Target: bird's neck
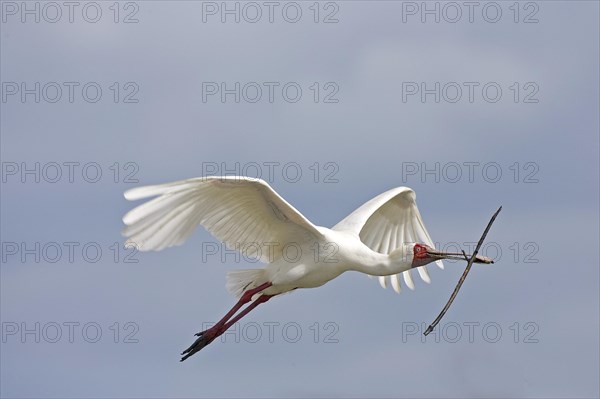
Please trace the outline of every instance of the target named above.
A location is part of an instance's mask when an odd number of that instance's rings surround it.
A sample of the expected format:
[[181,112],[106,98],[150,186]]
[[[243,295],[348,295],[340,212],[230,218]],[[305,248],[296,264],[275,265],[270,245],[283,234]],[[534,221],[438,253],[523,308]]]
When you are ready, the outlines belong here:
[[360,272],[375,276],[384,276],[401,273],[412,268],[412,259],[404,255],[404,250],[398,249],[391,252],[389,255],[373,252],[372,256],[367,259],[363,259],[360,263],[357,263],[353,269]]

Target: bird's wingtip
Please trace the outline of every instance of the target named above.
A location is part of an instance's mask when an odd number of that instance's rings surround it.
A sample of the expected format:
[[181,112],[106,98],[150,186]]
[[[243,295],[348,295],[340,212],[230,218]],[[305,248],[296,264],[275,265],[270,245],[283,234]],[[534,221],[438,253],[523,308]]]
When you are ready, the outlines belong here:
[[124,192],[123,195],[126,200],[132,201],[138,199],[136,194],[139,190],[136,189],[138,188],[131,188],[133,189],[129,189]]

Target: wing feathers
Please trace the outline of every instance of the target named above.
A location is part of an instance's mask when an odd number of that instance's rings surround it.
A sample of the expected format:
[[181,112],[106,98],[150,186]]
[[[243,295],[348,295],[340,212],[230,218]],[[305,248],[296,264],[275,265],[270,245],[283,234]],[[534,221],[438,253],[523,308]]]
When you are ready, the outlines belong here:
[[386,276],[380,276],[379,275],[378,280],[382,288],[386,289],[387,287],[387,283]]
[[[198,225],[202,225],[212,234],[232,249],[247,247],[249,257],[260,256],[260,245],[266,242],[278,242],[280,250],[289,241],[299,242],[313,236],[318,238],[321,234],[315,226],[281,197],[263,180],[234,176],[189,179],[165,184],[135,188],[127,191],[124,197],[133,200],[159,196],[138,206],[126,214],[123,219],[126,226],[123,232],[130,242],[136,243],[141,250],[158,250],[183,243],[193,232]],[[274,255],[276,260],[281,254],[276,248]],[[274,261],[261,256],[262,261]]]
[[401,287],[398,274],[390,276],[392,286],[395,292],[399,294],[401,291]]
[[427,270],[425,266],[420,266],[422,267],[418,267],[417,270],[420,276],[423,281],[429,284],[431,281],[430,277]]
[[412,278],[411,271],[412,270],[408,270],[402,273],[404,280],[406,284],[409,289],[414,290],[415,288],[414,282]]
[[[404,245],[419,242],[435,247],[425,227],[416,204],[416,197],[414,191],[406,187],[399,187],[381,194],[364,204],[333,228],[335,230],[350,231],[359,235],[364,244],[373,250],[381,253],[388,254]],[[404,281],[408,288],[414,289],[415,285],[410,270],[401,273]],[[397,292],[401,292],[400,275],[391,275],[390,280],[392,288]],[[417,268],[420,278],[428,284],[431,280],[425,266]],[[387,288],[387,277],[379,277],[381,287]],[[437,266],[443,267],[440,260]]]

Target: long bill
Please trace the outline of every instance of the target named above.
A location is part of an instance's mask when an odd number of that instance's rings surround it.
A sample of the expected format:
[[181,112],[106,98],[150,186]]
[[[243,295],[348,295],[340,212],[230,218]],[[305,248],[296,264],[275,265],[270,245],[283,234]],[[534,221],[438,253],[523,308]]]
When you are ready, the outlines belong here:
[[[428,249],[427,254],[435,260],[447,259],[460,260],[464,260],[468,261],[472,255],[466,255],[466,256],[462,253],[454,253],[438,251],[434,249]],[[493,264],[493,260],[485,256],[477,255],[473,263]]]

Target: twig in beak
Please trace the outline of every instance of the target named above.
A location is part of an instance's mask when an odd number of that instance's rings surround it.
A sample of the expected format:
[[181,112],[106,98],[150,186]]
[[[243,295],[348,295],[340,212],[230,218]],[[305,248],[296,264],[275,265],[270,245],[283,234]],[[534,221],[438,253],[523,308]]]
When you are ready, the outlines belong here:
[[465,260],[466,260],[468,263],[469,259],[466,254],[464,250],[461,249],[461,251]]
[[443,317],[451,305],[458,293],[476,258],[479,250],[492,225],[503,206],[500,206],[498,210],[494,213],[482,235],[475,249],[470,258],[467,257],[466,253],[462,249],[462,253],[464,257],[468,262],[466,268],[461,277],[447,303],[433,323],[428,327],[424,333],[425,337],[431,332],[432,332],[437,325]]

